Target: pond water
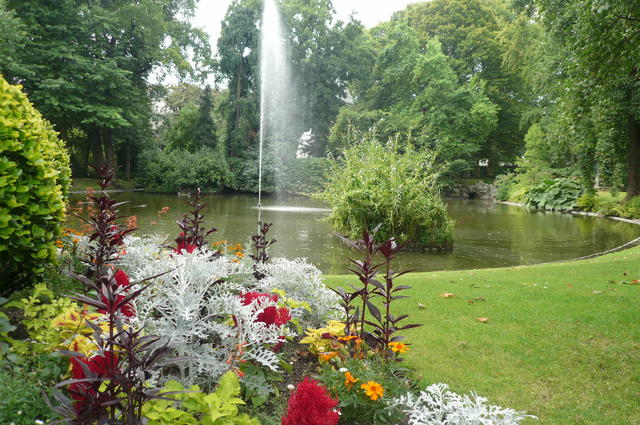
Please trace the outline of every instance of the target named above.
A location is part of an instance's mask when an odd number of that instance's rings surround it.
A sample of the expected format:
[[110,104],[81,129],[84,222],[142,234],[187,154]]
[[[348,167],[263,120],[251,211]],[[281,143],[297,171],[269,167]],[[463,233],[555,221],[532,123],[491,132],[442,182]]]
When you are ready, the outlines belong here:
[[[598,218],[546,212],[527,211],[526,209],[483,201],[452,200],[447,202],[450,215],[455,220],[454,251],[445,253],[404,252],[399,256],[397,269],[408,268],[424,271],[482,268],[539,263],[580,257],[616,247],[640,236],[640,226]],[[262,220],[274,223],[270,235],[278,241],[271,249],[270,256],[291,258],[305,257],[327,274],[343,274],[348,264],[347,257],[357,258],[357,254],[344,246],[326,221],[329,212],[321,202],[304,198],[291,198],[287,199],[263,198],[264,210],[260,212]],[[210,237],[209,241],[226,240],[234,244],[238,243],[249,244],[250,236],[255,234],[259,211],[255,208],[257,196],[241,194],[205,196],[208,205],[204,211],[206,223],[220,229]],[[169,241],[178,234],[176,220],[189,210],[185,197],[137,192],[112,194],[118,201],[130,201],[120,208],[122,215],[137,215],[140,229],[137,234],[159,233],[167,235]],[[84,195],[72,195],[71,203],[84,199]],[[163,207],[169,207],[168,213],[158,214]]]

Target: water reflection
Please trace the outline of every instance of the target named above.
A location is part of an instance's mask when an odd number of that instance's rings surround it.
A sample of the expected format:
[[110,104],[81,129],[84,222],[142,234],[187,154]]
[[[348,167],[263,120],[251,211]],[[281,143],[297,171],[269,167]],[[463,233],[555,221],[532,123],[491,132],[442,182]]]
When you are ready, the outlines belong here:
[[[447,253],[406,252],[399,256],[399,267],[428,271],[520,265],[580,257],[613,248],[640,236],[640,226],[597,218],[525,210],[521,208],[481,201],[448,201],[449,214],[456,220],[454,251]],[[319,202],[303,198],[294,198],[281,201],[264,199],[265,208],[255,210],[256,196],[235,194],[231,195],[215,195],[204,197],[209,206],[203,211],[208,224],[218,227],[219,231],[210,240],[227,240],[232,243],[249,243],[250,236],[255,233],[258,216],[264,221],[274,223],[269,236],[278,240],[272,249],[272,256],[306,257],[326,273],[333,274],[343,273],[348,265],[346,257],[356,255],[341,243],[325,220],[329,211]],[[135,192],[116,194],[117,200],[131,201],[120,209],[124,215],[137,215],[141,233],[162,233],[174,238],[178,228],[174,222],[190,209],[183,199],[174,195],[160,195]],[[157,214],[165,206],[171,207],[167,214]],[[83,199],[79,194],[71,200]]]

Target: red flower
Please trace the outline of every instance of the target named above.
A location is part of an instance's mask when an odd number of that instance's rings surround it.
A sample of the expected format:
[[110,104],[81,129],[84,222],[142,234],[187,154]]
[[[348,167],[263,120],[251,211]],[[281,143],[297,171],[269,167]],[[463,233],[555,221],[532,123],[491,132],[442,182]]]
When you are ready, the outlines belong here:
[[[278,326],[281,326],[287,323],[291,318],[290,310],[285,307],[267,306],[257,315],[257,321],[270,325],[274,324]],[[277,303],[278,299],[279,299],[277,294],[269,294],[257,292],[250,292],[242,294],[243,299],[242,300],[243,305],[249,305],[257,300],[266,299],[262,302],[269,302]]]
[[196,245],[185,243],[187,242],[182,241],[177,243],[177,247],[173,250],[176,253],[181,255],[183,250],[187,251],[187,253],[192,253],[197,247]]
[[130,281],[128,276],[123,270],[119,269],[115,273],[114,277],[116,282],[118,286],[122,287],[126,287],[130,286]]
[[[104,355],[98,355],[89,359],[72,357],[71,360],[71,375],[72,379],[87,379],[85,367],[95,375],[89,378],[96,378],[96,381],[80,382],[73,383],[68,386],[68,391],[70,392],[71,398],[75,400],[74,407],[78,413],[90,407],[87,401],[96,399],[98,389],[101,383],[100,378],[109,378],[119,372],[117,355],[112,352],[105,352]],[[77,343],[75,348],[77,349]]]
[[254,292],[249,292],[242,294],[243,300],[242,299],[243,305],[250,305],[254,301],[263,298],[267,298],[272,302],[276,303],[279,299],[277,294],[269,294],[257,292],[253,291]]
[[274,306],[269,306],[264,309],[257,317],[257,321],[262,322],[268,325],[274,324],[278,326],[281,326],[287,323],[291,318],[290,311],[286,307],[282,307],[278,308]]
[[296,390],[290,395],[286,416],[282,418],[281,425],[336,425],[339,420],[339,414],[335,408],[338,404],[338,400],[330,397],[325,387],[321,385],[316,381],[307,377],[298,386]]
[[[104,304],[107,304],[108,309],[98,309],[98,312],[102,314],[108,314],[109,311],[115,311],[117,305],[121,303],[124,299],[126,295],[115,295],[116,299],[113,306],[109,306],[107,297],[103,296],[101,300]],[[132,317],[136,316],[135,309],[131,303],[127,303],[122,305],[119,310],[124,316],[128,317]]]

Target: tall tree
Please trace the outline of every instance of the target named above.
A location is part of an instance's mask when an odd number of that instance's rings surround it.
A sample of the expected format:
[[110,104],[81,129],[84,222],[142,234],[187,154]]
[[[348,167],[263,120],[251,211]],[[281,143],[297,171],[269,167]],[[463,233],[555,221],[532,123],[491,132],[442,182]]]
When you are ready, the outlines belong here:
[[461,82],[481,81],[487,97],[499,107],[498,124],[488,138],[482,149],[483,156],[489,159],[490,174],[495,174],[499,162],[510,162],[522,152],[524,132],[520,125],[521,116],[525,105],[525,98],[521,92],[522,84],[517,74],[503,67],[503,50],[498,37],[505,23],[510,17],[503,2],[499,0],[435,0],[412,4],[404,11],[395,15],[396,20],[406,19],[410,26],[417,31],[423,45],[436,36],[442,45],[442,49]]
[[199,101],[196,121],[194,131],[194,142],[197,148],[204,146],[213,147],[217,147],[216,133],[216,129],[213,116],[213,100],[210,86],[207,85],[202,91]]
[[290,29],[290,40],[292,51],[292,59],[296,68],[298,83],[298,92],[302,105],[302,118],[301,129],[313,129],[315,139],[314,154],[321,156],[326,153],[329,131],[341,107],[345,105],[349,83],[368,72],[374,61],[374,55],[364,28],[361,23],[353,19],[346,23],[335,19],[335,11],[330,0],[283,0],[283,13]]
[[8,75],[11,80],[23,84],[38,109],[64,134],[74,128],[82,129],[92,150],[93,162],[115,165],[118,141],[125,143],[135,142],[127,136],[127,129],[149,121],[149,84],[147,80],[153,70],[160,67],[172,67],[184,73],[188,71],[189,48],[193,48],[197,61],[209,56],[205,33],[191,28],[188,19],[195,7],[194,0],[63,0],[59,1],[9,0],[6,6],[20,18],[29,36],[17,60],[22,66]]
[[[556,69],[549,71],[564,78],[565,90],[558,95],[558,105],[564,106],[555,110],[554,117],[564,131],[580,129],[581,142],[577,147],[578,162],[588,183],[593,184],[592,176],[596,167],[605,168],[626,159],[626,184],[627,200],[640,193],[640,3],[622,0],[538,0],[525,4],[527,14],[540,16],[543,24],[551,33],[554,43],[559,49]],[[621,152],[617,160],[611,157],[611,152]]]
[[259,99],[257,87],[257,77],[259,34],[258,28],[261,17],[261,8],[262,2],[258,0],[234,0],[229,7],[222,23],[221,35],[218,41],[218,66],[219,76],[227,82],[229,88],[227,106],[227,135],[226,146],[227,156],[236,157],[240,156],[256,143],[256,137],[259,130]]

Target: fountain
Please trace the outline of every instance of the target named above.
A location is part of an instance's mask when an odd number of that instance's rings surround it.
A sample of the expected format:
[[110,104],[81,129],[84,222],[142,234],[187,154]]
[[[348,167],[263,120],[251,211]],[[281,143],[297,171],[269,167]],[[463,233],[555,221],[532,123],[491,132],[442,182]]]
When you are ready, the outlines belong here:
[[[263,154],[266,148],[273,157],[276,169],[281,169],[284,161],[290,156],[288,147],[291,136],[294,132],[293,125],[296,121],[295,112],[295,100],[294,85],[292,79],[287,34],[284,29],[282,22],[275,0],[264,0],[263,15],[261,26],[260,57],[260,130],[258,208],[262,208]],[[276,174],[276,189],[280,177]]]
[[304,139],[308,145],[313,136],[310,129],[303,134],[298,114],[300,110],[297,104],[298,98],[292,73],[288,38],[275,0],[264,0],[261,28],[260,55],[260,116],[259,159],[258,209],[271,211],[313,213],[331,211],[327,209],[290,206],[262,206],[263,172],[263,154],[268,151],[272,156],[275,168],[275,179],[276,193],[284,176],[279,171],[283,170],[285,162],[296,158],[299,142]]

